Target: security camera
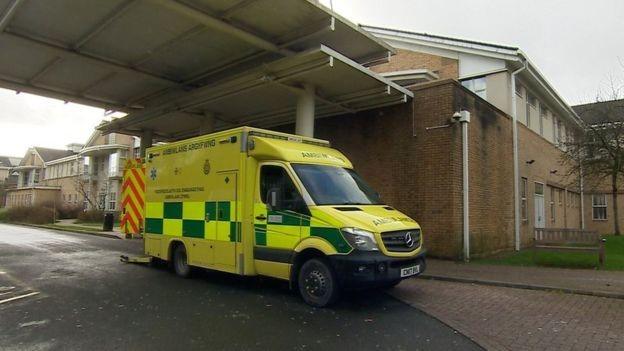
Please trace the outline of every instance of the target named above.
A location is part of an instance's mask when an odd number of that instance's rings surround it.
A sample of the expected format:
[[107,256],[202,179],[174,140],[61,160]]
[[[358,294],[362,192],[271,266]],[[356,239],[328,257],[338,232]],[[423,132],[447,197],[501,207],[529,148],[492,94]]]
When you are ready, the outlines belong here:
[[460,112],[455,112],[452,117],[451,120],[452,123],[455,123],[460,121],[462,116]]
[[462,111],[455,112],[452,117],[451,119],[451,123],[464,122],[469,123],[470,121],[470,112],[466,110],[460,110]]

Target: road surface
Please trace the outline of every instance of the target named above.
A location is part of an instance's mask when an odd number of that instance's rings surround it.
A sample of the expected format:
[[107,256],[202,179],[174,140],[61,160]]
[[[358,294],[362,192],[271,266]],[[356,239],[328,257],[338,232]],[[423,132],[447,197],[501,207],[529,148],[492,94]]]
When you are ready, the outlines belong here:
[[286,283],[269,279],[240,277],[214,272],[201,272],[191,280],[180,279],[169,272],[166,267],[152,267],[119,263],[120,254],[140,254],[142,242],[138,240],[128,241],[24,227],[0,224],[0,350],[7,350],[346,350],[479,350],[479,346],[435,319],[380,292],[363,292],[346,294],[341,302],[331,308],[317,309],[305,305],[296,294],[289,291]]

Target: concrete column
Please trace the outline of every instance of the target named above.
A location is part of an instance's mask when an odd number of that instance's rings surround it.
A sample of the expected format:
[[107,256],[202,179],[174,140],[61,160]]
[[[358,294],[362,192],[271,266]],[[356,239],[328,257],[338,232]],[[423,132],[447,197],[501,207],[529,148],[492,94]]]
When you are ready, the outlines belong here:
[[204,112],[204,118],[201,119],[199,131],[200,135],[208,134],[214,132],[215,130],[215,116],[213,112]]
[[143,132],[141,136],[140,145],[140,158],[144,158],[146,154],[146,149],[152,146],[153,140],[153,131],[151,130],[143,130]]
[[314,137],[315,110],[315,89],[313,85],[308,84],[304,84],[301,92],[298,98],[296,116],[296,134],[301,136]]

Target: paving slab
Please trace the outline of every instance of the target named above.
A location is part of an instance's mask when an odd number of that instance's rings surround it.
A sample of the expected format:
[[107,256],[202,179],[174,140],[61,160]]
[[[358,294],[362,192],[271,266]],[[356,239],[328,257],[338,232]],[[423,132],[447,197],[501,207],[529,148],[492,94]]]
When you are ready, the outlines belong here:
[[618,299],[555,292],[539,291],[482,285],[420,279],[408,279],[389,291],[392,296],[421,310],[438,319],[472,339],[485,348],[492,350],[624,350],[624,300]]

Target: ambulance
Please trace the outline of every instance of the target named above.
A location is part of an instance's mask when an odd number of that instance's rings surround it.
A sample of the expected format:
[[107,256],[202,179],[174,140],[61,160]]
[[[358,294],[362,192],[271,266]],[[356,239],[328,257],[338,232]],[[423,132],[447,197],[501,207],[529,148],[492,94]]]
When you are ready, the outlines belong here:
[[195,267],[204,268],[248,276],[261,275],[289,281],[292,288],[297,289],[305,302],[313,306],[323,307],[337,300],[341,289],[394,286],[403,279],[421,274],[425,268],[425,254],[420,226],[412,219],[382,202],[376,192],[354,171],[351,162],[340,152],[331,148],[328,141],[248,127],[243,127],[149,148],[145,157],[146,182],[144,228],[145,254],[153,258],[169,261],[177,275],[188,278]]

